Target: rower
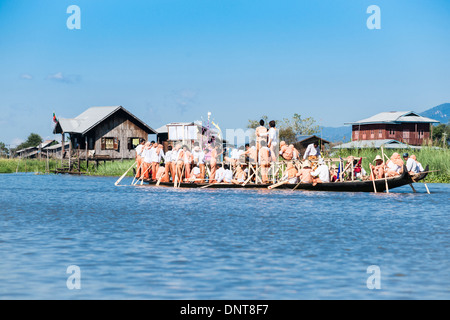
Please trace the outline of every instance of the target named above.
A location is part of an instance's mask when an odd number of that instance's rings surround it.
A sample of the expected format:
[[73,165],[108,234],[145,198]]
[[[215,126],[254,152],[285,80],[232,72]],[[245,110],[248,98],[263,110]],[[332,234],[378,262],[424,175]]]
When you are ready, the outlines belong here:
[[205,154],[201,148],[200,147],[198,142],[194,142],[194,147],[192,151],[193,161],[194,161],[194,165],[198,166],[200,172],[198,175],[199,182],[202,183],[205,177]]
[[425,170],[420,162],[418,162],[415,155],[411,155],[411,157],[410,158],[414,160],[416,163],[416,172],[414,173],[419,173],[425,171]]
[[144,180],[150,179],[149,178],[149,171],[151,170],[152,156],[154,150],[153,146],[150,142],[146,142],[144,148],[142,152],[143,163],[142,164],[142,172],[140,176],[141,177],[142,175]]
[[141,167],[143,159],[142,156],[142,152],[144,148],[145,143],[146,143],[145,139],[142,139],[141,137],[139,145],[135,148],[136,153],[135,160],[136,158],[137,169],[136,174],[136,178],[138,178],[140,177],[142,173],[142,169]]
[[237,184],[241,184],[245,182],[246,176],[246,172],[243,170],[241,165],[238,165],[236,169],[234,178],[232,181],[232,183]]
[[384,163],[382,158],[380,155],[376,155],[375,159],[372,161],[375,162],[375,166],[371,164],[369,164],[370,167],[373,173],[375,179],[380,179],[384,178],[385,172]]
[[233,173],[228,164],[225,164],[224,167],[224,176],[223,181],[226,183],[232,183],[233,177]]
[[259,157],[258,161],[261,168],[262,183],[266,185],[269,181],[268,176],[268,172],[270,165],[270,158],[271,160],[270,154],[270,150],[267,146],[267,144],[264,140],[260,142],[261,147],[259,151]]
[[313,186],[314,186],[318,183],[326,183],[330,182],[330,174],[329,169],[325,162],[323,158],[320,158],[318,162],[318,168],[310,174],[313,176]]
[[417,169],[417,162],[413,159],[410,157],[409,157],[408,153],[404,153],[403,156],[404,161],[405,159],[407,171],[412,175],[413,175],[416,173]]
[[317,141],[308,145],[304,155],[303,158],[303,159],[314,160],[320,157],[321,154],[320,149],[318,146],[319,145]]
[[286,170],[282,178],[282,180],[288,180],[288,183],[291,184],[295,184],[298,182],[297,179],[297,174],[298,174],[297,170],[293,164],[293,162],[288,162]]
[[302,168],[298,173],[297,175],[302,183],[312,183],[313,178],[311,174],[312,170],[311,167],[311,163],[309,160],[305,160],[303,163]]

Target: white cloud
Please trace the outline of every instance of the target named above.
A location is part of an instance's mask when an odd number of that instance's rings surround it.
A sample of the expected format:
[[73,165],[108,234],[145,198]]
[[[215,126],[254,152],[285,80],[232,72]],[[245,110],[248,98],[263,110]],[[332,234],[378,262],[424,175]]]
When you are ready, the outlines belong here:
[[58,73],[48,75],[46,78],[47,80],[51,80],[64,83],[68,83],[69,84],[79,82],[81,79],[82,78],[78,75],[65,75],[61,72],[56,72]]
[[33,78],[33,76],[29,74],[25,73],[20,76],[21,79],[32,80]]

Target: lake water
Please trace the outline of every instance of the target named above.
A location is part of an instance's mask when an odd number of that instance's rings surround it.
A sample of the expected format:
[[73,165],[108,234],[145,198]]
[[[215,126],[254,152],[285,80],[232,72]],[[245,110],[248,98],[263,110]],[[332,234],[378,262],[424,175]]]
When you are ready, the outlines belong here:
[[[414,184],[418,193],[413,194],[409,186],[393,190],[391,194],[314,192],[274,190],[191,190],[129,186],[131,179],[124,179],[119,187],[114,186],[115,177],[85,177],[58,175],[7,174],[0,177],[0,299],[290,299],[450,299],[450,285],[449,184],[428,184],[431,194],[427,194],[423,184]],[[71,282],[80,284],[82,288],[69,290],[67,268],[72,265],[79,266],[79,277]],[[367,283],[369,276],[372,283],[380,284],[380,289],[369,289]],[[374,272],[367,267],[375,265],[378,269]]]

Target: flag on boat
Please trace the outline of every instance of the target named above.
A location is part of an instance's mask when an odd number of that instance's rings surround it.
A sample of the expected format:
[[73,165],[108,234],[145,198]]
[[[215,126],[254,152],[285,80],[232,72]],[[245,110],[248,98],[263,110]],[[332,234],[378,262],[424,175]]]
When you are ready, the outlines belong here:
[[56,124],[58,122],[56,116],[54,112],[53,114],[53,122]]

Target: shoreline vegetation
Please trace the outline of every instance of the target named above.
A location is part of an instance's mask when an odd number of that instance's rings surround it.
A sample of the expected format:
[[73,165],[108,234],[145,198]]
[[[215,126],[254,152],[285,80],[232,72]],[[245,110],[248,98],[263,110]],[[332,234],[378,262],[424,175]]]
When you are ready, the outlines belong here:
[[[434,172],[430,172],[425,181],[428,183],[450,183],[450,153],[449,149],[440,149],[424,148],[420,150],[388,150],[385,152],[389,157],[394,151],[402,154],[405,152],[416,155],[418,161],[422,163],[423,167],[429,165],[431,170],[439,170]],[[61,161],[53,159],[48,161],[44,159],[40,160],[36,159],[0,159],[0,173],[32,172],[40,174],[50,173],[54,173],[56,168],[60,167]],[[81,169],[83,175],[94,176],[109,176],[120,177],[134,162],[134,160],[118,160],[99,163],[98,169],[94,163],[90,164],[87,171],[85,163],[81,163]],[[351,150],[340,150],[333,153],[333,158],[340,157],[344,159],[350,155],[359,157],[363,157],[362,166],[368,172],[370,172],[369,165],[373,160],[377,154],[381,154],[380,150],[368,149],[355,149]],[[133,170],[130,170],[126,176],[133,177]]]

